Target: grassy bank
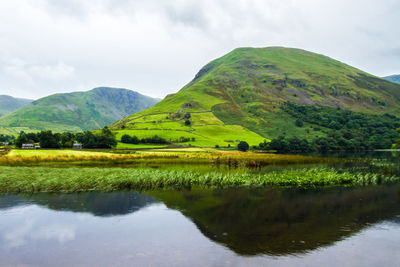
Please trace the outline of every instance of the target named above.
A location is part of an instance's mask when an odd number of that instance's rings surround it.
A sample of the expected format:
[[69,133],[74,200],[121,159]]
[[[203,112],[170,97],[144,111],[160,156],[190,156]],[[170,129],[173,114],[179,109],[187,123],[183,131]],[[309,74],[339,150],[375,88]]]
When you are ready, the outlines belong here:
[[0,157],[0,165],[13,166],[36,165],[51,165],[55,163],[60,164],[64,163],[69,164],[76,164],[97,163],[102,165],[145,164],[149,163],[154,164],[218,164],[224,164],[235,167],[256,167],[270,165],[307,164],[328,163],[336,163],[346,161],[342,159],[332,158],[313,157],[297,155],[284,155],[260,153],[229,151],[221,151],[210,149],[192,149],[189,148],[182,150],[177,149],[160,151],[143,151],[139,152],[129,151],[109,151],[105,152],[99,151],[56,150],[12,150],[7,154]]
[[304,187],[342,185],[373,184],[397,180],[399,178],[392,176],[384,176],[376,174],[361,173],[339,172],[331,168],[297,169],[291,169],[278,172],[273,171],[268,173],[258,174],[247,172],[211,172],[205,173],[194,171],[186,171],[158,169],[122,168],[63,168],[41,167],[11,167],[1,166],[0,171],[0,192],[66,192],[89,191],[142,190],[162,188],[186,188],[194,186],[207,187],[254,186],[300,186]]

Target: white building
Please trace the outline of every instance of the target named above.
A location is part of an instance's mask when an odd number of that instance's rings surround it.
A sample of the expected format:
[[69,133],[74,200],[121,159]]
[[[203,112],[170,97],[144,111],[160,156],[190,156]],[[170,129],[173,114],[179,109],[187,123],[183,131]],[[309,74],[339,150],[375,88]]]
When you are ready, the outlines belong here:
[[82,149],[82,144],[78,143],[74,143],[72,147],[74,149]]
[[22,147],[20,148],[25,149],[34,149],[35,147],[35,145],[33,144],[22,144]]

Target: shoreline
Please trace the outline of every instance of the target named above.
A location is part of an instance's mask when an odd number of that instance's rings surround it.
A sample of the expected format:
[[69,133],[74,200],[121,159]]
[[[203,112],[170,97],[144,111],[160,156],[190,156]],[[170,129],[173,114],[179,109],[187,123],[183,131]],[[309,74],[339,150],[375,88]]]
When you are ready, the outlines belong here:
[[[336,169],[328,164],[355,163],[371,163],[364,159],[347,159],[275,154],[246,152],[218,151],[184,151],[180,152],[172,151],[157,152],[151,151],[139,153],[116,153],[92,151],[60,150],[12,150],[6,155],[0,156],[0,193],[37,192],[78,192],[93,191],[144,190],[166,188],[180,188],[203,187],[207,188],[222,187],[258,187],[262,186],[295,187],[305,187],[346,186],[377,184],[399,180],[396,172],[388,172],[384,175],[378,172],[367,172],[358,170]],[[267,172],[259,171],[265,167],[277,167]],[[204,168],[201,172],[196,166]],[[217,166],[224,166],[220,170]]]

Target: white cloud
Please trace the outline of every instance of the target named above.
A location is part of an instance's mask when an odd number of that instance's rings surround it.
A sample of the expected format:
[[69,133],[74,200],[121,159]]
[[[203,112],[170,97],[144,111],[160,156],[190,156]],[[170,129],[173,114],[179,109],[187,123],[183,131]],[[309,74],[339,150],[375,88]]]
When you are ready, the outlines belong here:
[[75,69],[71,66],[67,65],[63,62],[59,62],[58,64],[52,66],[50,65],[41,65],[31,66],[26,70],[33,76],[35,76],[44,79],[60,81],[66,79],[68,79],[74,76]]
[[60,243],[64,243],[66,242],[75,240],[76,234],[76,230],[75,228],[68,225],[63,225],[53,224],[55,225],[51,225],[44,227],[37,229],[39,230],[33,231],[30,235],[30,237],[34,240],[54,240]]
[[32,240],[44,241],[56,241],[59,243],[63,243],[75,240],[76,234],[76,229],[74,226],[58,224],[51,224],[44,227],[36,228],[36,223],[32,220],[28,220],[23,222],[14,228],[9,231],[4,235],[4,239],[6,243],[7,247],[20,247]]
[[26,62],[18,58],[14,58],[7,63],[9,64],[5,64],[4,69],[3,67],[4,72],[10,76],[15,78],[24,83],[27,85],[34,85],[34,82],[32,78],[29,73],[28,74],[25,68],[26,68]]
[[30,220],[24,222],[17,227],[11,230],[5,234],[4,239],[5,240],[8,247],[19,247],[24,245],[27,241],[27,237],[32,230],[34,225],[34,221]]
[[[149,95],[161,97],[169,93],[175,92],[192,79],[199,68],[211,60],[241,46],[252,46],[261,47],[278,45],[301,48],[325,54],[377,75],[400,73],[400,34],[398,13],[400,2],[396,0],[357,0],[353,1],[305,0],[301,1],[287,0],[242,0],[238,1],[218,0],[173,0],[169,1],[159,0],[90,0],[86,1],[70,0],[3,0],[0,4],[0,92],[27,97],[38,97],[53,93],[70,91],[104,85],[130,88]],[[13,59],[20,59],[25,64],[16,64]]]

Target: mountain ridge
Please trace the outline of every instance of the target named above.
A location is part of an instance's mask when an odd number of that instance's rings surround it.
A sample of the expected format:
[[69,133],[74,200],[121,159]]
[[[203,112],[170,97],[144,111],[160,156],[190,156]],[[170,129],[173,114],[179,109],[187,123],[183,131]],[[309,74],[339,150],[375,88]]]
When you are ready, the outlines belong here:
[[34,100],[21,98],[17,98],[7,95],[0,95],[0,117],[1,117],[10,113],[18,109],[19,108],[24,106],[27,105],[33,101]]
[[400,84],[400,75],[392,75],[384,77],[382,77],[386,80],[397,84]]
[[30,104],[15,111],[5,116],[0,119],[0,127],[4,133],[18,133],[21,131],[29,131],[52,130],[57,132],[64,131],[77,132],[85,130],[94,130],[102,127],[128,115],[147,108],[155,104],[158,100],[143,95],[137,92],[122,88],[98,87],[91,90],[82,92],[63,93],[59,93],[44,97],[34,101]]

